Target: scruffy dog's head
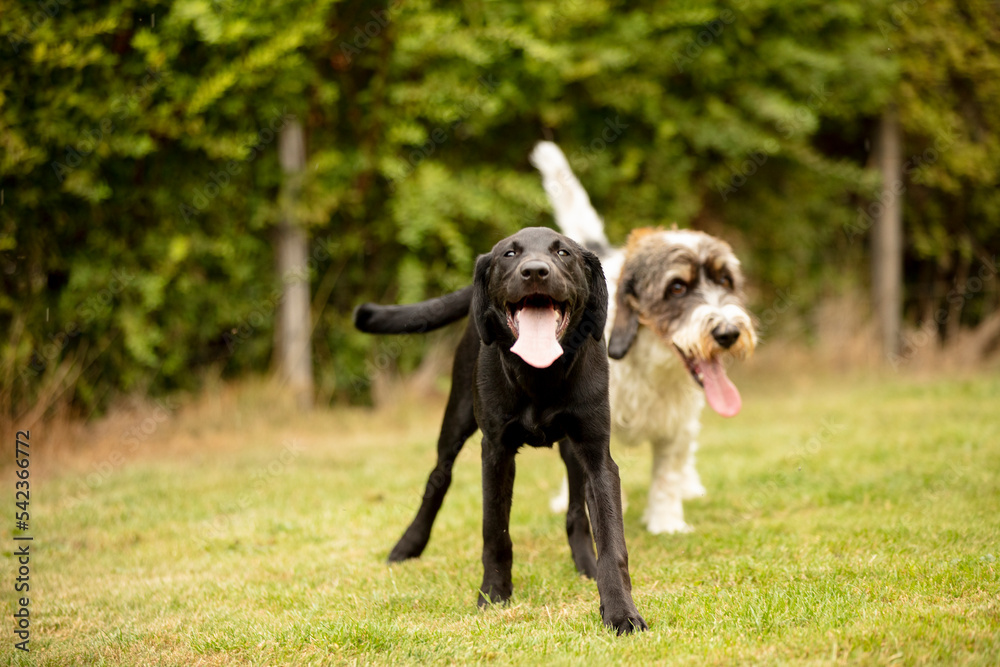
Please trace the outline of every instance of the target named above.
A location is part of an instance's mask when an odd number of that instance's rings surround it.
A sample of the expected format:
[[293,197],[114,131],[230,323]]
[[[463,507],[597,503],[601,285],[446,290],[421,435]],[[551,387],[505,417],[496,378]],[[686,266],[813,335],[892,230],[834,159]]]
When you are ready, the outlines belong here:
[[484,344],[501,343],[529,364],[538,368],[546,368],[566,351],[575,349],[587,338],[602,339],[607,310],[607,290],[603,272],[597,256],[566,237],[547,228],[527,228],[497,243],[489,254],[478,257],[475,271],[472,316]]
[[744,358],[751,354],[756,344],[756,334],[751,316],[745,307],[740,264],[728,244],[703,232],[641,228],[631,233],[616,295],[616,312],[608,348],[612,359],[622,359],[633,344],[640,326],[647,327],[675,349],[696,382],[704,388],[708,402],[720,414],[730,416],[739,411],[741,403],[738,391],[726,375],[723,363],[725,356]]

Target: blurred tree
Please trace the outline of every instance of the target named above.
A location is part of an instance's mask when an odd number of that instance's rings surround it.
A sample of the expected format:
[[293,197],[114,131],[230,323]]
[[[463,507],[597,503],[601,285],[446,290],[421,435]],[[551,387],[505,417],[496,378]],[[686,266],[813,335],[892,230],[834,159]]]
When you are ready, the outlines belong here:
[[299,409],[311,408],[313,400],[313,375],[311,349],[311,328],[308,258],[308,243],[305,232],[293,215],[306,163],[304,131],[301,122],[291,117],[279,133],[279,159],[285,178],[282,196],[285,201],[285,211],[277,228],[276,253],[278,275],[281,282],[281,298],[276,315],[277,323],[275,341],[278,374],[293,394]]
[[[360,300],[411,301],[468,283],[476,254],[525,224],[549,224],[547,201],[526,156],[537,139],[551,137],[565,149],[617,242],[636,225],[679,223],[719,233],[733,242],[754,279],[754,297],[764,310],[777,295],[806,309],[838,282],[864,283],[864,244],[880,178],[866,166],[871,133],[890,98],[897,102],[906,155],[927,155],[918,163],[905,163],[906,315],[912,323],[951,301],[942,286],[998,247],[997,59],[995,5],[926,0],[912,16],[888,1],[825,3],[818,0],[614,3],[606,1],[457,3],[303,0],[287,3],[180,0],[104,3],[85,0],[68,5],[9,4],[0,15],[6,66],[0,72],[0,325],[7,334],[0,352],[0,396],[10,408],[69,397],[79,406],[100,407],[116,392],[194,388],[205,373],[236,376],[269,368],[282,286],[272,255],[282,214],[295,218],[307,233],[314,371],[320,401],[362,397],[376,368],[414,365],[420,345],[363,336],[350,328],[350,308]],[[301,120],[309,150],[293,202],[284,190],[276,138],[294,115]],[[995,282],[962,300],[945,322],[981,322],[996,296]]]
[[[904,141],[904,190],[906,309],[909,320],[940,340],[953,340],[960,327],[988,323],[996,329],[996,320],[989,317],[1000,306],[1000,282],[997,278],[1000,241],[1000,5],[984,1],[927,0],[921,3],[896,3],[878,24],[888,47],[897,55],[901,69],[896,95]],[[1000,342],[1000,328],[991,336],[980,337],[978,355],[994,350]]]
[[[280,173],[275,138],[291,113],[307,114],[311,107],[336,98],[337,89],[320,70],[314,50],[327,39],[327,21],[334,3],[321,1],[285,5],[187,1],[152,3],[126,2],[8,3],[0,16],[4,61],[0,115],[0,172],[4,201],[0,209],[0,247],[4,248],[0,326],[9,333],[2,349],[2,398],[12,407],[62,395],[83,406],[101,406],[114,392],[194,388],[204,372],[233,374],[266,369],[271,349],[274,312],[280,295],[273,261],[271,231],[278,221]],[[328,154],[310,170],[299,217],[309,224],[328,219],[346,180]],[[318,196],[316,181],[335,185]]]
[[900,130],[897,111],[891,102],[883,112],[878,125],[876,141],[876,156],[881,182],[880,200],[881,208],[872,234],[871,249],[871,267],[872,299],[875,317],[881,339],[882,353],[890,359],[899,354],[902,298],[902,256],[903,252],[902,203],[899,194],[903,187]]

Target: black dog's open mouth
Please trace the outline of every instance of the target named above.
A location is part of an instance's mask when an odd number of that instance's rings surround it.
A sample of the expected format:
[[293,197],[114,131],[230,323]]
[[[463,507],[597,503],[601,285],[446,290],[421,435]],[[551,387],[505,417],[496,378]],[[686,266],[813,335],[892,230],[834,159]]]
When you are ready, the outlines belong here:
[[507,323],[516,340],[510,351],[521,357],[526,363],[537,368],[545,368],[551,365],[563,352],[559,339],[565,331],[570,320],[567,303],[556,301],[549,296],[535,294],[507,306]]
[[720,357],[709,360],[700,359],[686,354],[681,348],[674,344],[675,349],[693,378],[705,391],[706,399],[710,406],[721,415],[727,417],[734,416],[741,410],[741,398],[738,390],[728,377]]
[[548,296],[537,294],[526,297],[520,301],[507,306],[507,324],[516,338],[520,338],[520,326],[519,322],[521,314],[527,309],[536,309],[543,313],[547,311],[554,311],[556,319],[556,338],[560,337],[564,332],[569,320],[566,316],[568,305],[564,302],[557,302]]

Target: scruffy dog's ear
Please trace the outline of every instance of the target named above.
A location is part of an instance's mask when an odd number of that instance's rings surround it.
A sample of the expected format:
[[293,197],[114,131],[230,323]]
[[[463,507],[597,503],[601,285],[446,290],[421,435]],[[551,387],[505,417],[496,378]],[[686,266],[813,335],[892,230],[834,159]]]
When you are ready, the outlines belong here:
[[474,274],[473,297],[470,310],[471,317],[479,333],[481,341],[486,345],[493,344],[498,334],[497,328],[498,326],[497,317],[491,306],[489,294],[489,288],[492,260],[492,254],[482,254],[477,259]]
[[623,358],[633,344],[639,328],[639,315],[634,306],[636,302],[635,287],[635,277],[630,272],[622,275],[616,294],[616,301],[615,318],[608,344],[608,353],[610,358],[618,360]]
[[581,326],[588,328],[587,332],[597,341],[602,341],[607,318],[608,293],[606,281],[602,266],[597,255],[587,249],[581,249],[587,270],[589,285],[589,295],[586,303],[584,320]]

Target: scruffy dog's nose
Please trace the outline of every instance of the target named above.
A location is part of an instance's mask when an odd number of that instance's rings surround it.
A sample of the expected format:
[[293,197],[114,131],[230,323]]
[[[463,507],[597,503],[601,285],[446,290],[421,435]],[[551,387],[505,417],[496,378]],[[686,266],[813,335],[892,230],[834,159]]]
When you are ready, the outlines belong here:
[[538,279],[543,280],[548,277],[550,270],[549,266],[546,262],[539,260],[529,260],[520,266],[520,274],[524,280]]
[[730,324],[723,324],[716,327],[712,331],[712,335],[719,345],[727,349],[731,347],[739,338],[740,332],[738,328]]

